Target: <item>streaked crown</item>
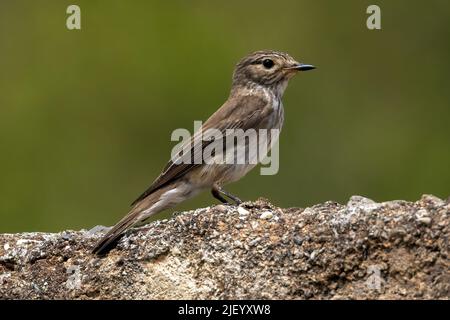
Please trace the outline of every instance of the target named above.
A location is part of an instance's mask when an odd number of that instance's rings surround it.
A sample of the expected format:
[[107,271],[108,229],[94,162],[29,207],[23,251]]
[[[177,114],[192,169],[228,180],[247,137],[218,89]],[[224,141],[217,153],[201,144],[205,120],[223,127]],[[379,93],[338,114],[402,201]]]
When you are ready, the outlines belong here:
[[236,65],[233,76],[233,86],[238,86],[252,84],[257,84],[270,87],[277,86],[281,83],[286,82],[299,71],[304,71],[313,69],[315,66],[302,64],[297,61],[288,54],[286,53],[275,51],[256,51],[245,57]]

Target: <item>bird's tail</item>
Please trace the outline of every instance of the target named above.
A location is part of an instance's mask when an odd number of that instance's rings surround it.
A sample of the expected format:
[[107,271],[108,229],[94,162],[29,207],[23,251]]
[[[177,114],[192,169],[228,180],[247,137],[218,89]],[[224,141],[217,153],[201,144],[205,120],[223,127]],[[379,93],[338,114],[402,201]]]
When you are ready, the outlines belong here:
[[145,220],[149,217],[170,207],[178,203],[180,201],[173,201],[172,197],[166,196],[166,193],[178,189],[173,185],[169,185],[154,192],[134,205],[127,215],[123,218],[97,242],[91,253],[101,255],[106,253],[111,249],[112,249],[127,229]]
[[124,232],[138,222],[137,216],[140,212],[133,212],[133,209],[122,219],[110,230],[98,241],[92,251],[92,253],[100,255],[107,253],[110,249],[114,247],[118,240],[120,239]]

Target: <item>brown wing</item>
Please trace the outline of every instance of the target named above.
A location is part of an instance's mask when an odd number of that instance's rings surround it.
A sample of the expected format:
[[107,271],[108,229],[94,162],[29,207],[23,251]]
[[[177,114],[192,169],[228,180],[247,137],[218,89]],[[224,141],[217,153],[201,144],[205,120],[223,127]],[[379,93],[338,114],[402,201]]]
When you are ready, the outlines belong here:
[[[208,128],[216,129],[224,133],[226,129],[233,129],[240,128],[244,130],[251,128],[256,128],[261,121],[271,110],[268,106],[267,101],[256,96],[243,96],[236,98],[231,98],[206,121],[203,125],[200,131],[195,134],[191,139],[182,146],[182,150],[191,147],[191,155],[195,156],[195,150],[202,153],[204,149],[211,141],[202,141],[199,137],[200,132],[205,132]],[[175,161],[170,160],[162,172],[149,188],[132,203],[133,206],[145,198],[153,192],[179,178],[183,176],[192,169],[202,164],[184,163],[176,164],[180,161]],[[202,144],[199,149],[198,144]],[[181,154],[177,159],[180,160]]]

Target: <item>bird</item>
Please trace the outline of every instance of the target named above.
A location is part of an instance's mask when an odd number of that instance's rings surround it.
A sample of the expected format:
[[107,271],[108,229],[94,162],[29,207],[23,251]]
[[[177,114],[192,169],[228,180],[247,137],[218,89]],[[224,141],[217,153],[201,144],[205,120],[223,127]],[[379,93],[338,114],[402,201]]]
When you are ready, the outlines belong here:
[[[102,255],[110,251],[125,232],[132,227],[142,224],[150,217],[166,209],[171,208],[205,190],[210,190],[213,197],[223,203],[228,204],[227,198],[238,204],[242,202],[239,198],[224,189],[224,185],[237,181],[258,164],[250,160],[247,152],[245,161],[239,163],[214,161],[206,162],[192,161],[192,157],[204,151],[214,143],[215,148],[211,154],[212,158],[229,158],[230,154],[232,159],[236,160],[235,150],[230,151],[229,144],[224,142],[231,129],[239,130],[281,130],[284,120],[284,109],[281,99],[290,79],[299,72],[315,69],[313,65],[299,62],[286,53],[272,50],[261,50],[249,54],[240,60],[234,69],[229,97],[221,107],[207,119],[190,140],[185,142],[179,153],[172,157],[160,174],[146,191],[139,196],[132,204],[130,211],[97,242],[92,250],[93,254]],[[224,134],[222,139],[200,139],[201,134],[210,130]],[[278,136],[273,136],[269,134],[266,143],[268,152]],[[241,144],[240,148],[249,146],[249,141],[245,139],[245,145]]]

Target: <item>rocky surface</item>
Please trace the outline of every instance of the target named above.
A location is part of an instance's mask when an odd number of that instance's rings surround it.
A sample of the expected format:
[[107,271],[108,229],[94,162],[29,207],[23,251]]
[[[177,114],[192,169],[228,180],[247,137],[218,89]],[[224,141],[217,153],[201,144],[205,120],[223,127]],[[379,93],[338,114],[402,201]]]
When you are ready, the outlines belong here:
[[262,199],[245,203],[238,207],[221,205],[175,214],[170,220],[162,220],[129,232],[107,256],[100,258],[91,254],[90,250],[104,230],[101,226],[85,231],[66,231],[54,234],[42,233],[0,234],[0,298],[7,299],[214,299],[442,299],[450,299],[450,284],[448,246],[450,203],[426,194],[418,202],[395,201],[380,203],[358,196],[353,196],[346,205],[328,202],[304,209],[297,208],[281,209]]

